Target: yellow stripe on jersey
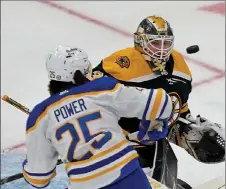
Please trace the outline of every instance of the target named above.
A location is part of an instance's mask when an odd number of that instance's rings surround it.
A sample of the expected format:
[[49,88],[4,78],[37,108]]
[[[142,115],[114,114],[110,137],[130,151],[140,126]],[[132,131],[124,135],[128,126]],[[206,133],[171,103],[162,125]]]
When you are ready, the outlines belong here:
[[182,109],[181,107],[180,113],[184,113],[188,111],[189,110],[188,105],[186,102],[184,105],[183,103]]
[[131,155],[120,162],[114,165],[99,172],[92,175],[81,178],[71,178],[69,179],[71,183],[72,182],[82,182],[90,180],[103,175],[116,169],[125,165],[134,159],[138,157],[138,154],[134,154],[136,153],[132,154]]
[[182,55],[178,52],[174,50],[173,49],[172,54],[174,62],[174,66],[173,70],[179,72],[181,72],[185,74],[189,77],[192,78],[192,75]]
[[183,107],[187,106],[187,103],[185,103],[181,106]]
[[152,107],[152,110],[150,114],[150,120],[155,120],[157,115],[157,113],[161,104],[161,103],[163,96],[163,89],[157,89],[157,93],[156,94],[154,103]]
[[106,92],[111,92],[111,93],[116,91],[120,86],[121,84],[118,83],[113,89],[109,90],[97,91],[91,92],[87,92],[74,95],[70,95],[65,97],[46,107],[45,111],[38,117],[34,125],[27,130],[26,133],[27,134],[28,134],[32,131],[35,130],[38,124],[43,118],[47,113],[49,109],[61,103],[65,100],[72,98],[77,98],[82,97],[88,95],[98,95],[102,94]]
[[79,165],[84,164],[91,162],[96,159],[107,155],[109,153],[110,153],[115,150],[121,147],[125,144],[128,144],[128,141],[126,140],[122,140],[122,141],[110,148],[101,152],[96,155],[95,155],[90,158],[89,159],[76,162],[67,163],[66,167],[66,171],[67,170],[73,166]]
[[33,185],[38,186],[36,185],[40,185],[44,186],[50,182],[50,180],[56,176],[56,171],[53,172],[50,178],[46,179],[36,179],[32,178],[24,171],[23,170],[23,175],[26,180]]

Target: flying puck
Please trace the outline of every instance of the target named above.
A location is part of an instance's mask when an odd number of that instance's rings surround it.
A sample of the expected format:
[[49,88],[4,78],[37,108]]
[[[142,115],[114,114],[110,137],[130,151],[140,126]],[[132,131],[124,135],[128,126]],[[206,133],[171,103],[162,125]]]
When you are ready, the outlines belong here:
[[190,54],[197,53],[199,50],[199,46],[197,45],[193,45],[188,47],[187,46],[186,50],[188,54]]

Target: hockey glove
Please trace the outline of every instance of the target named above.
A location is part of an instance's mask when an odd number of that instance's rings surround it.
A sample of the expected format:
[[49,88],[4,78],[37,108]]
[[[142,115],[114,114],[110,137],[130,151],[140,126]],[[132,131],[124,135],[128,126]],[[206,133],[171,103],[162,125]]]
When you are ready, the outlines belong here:
[[151,121],[143,120],[140,122],[138,136],[138,140],[140,140],[142,144],[147,144],[151,142],[157,141],[165,137],[167,137],[166,136],[168,132],[168,120],[160,121]]
[[179,118],[177,124],[177,128],[178,127],[180,131],[184,131],[181,134],[183,146],[191,155],[200,161],[207,163],[212,163],[221,162],[225,160],[225,130],[220,124],[214,123],[205,118],[204,118],[199,115],[198,115],[195,120],[190,113],[188,114],[187,114],[185,118]]

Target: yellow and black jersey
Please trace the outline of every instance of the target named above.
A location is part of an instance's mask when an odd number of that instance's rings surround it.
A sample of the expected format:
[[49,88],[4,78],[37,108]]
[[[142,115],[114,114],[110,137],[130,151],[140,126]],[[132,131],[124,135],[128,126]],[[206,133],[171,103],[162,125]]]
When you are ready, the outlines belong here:
[[[173,51],[166,65],[165,69],[167,74],[166,75],[162,75],[154,73],[147,62],[144,58],[142,54],[134,48],[133,47],[120,50],[103,59],[99,65],[93,69],[95,74],[95,71],[99,71],[106,75],[110,76],[115,78],[125,85],[146,88],[163,88],[168,93],[176,93],[183,106],[180,113],[183,113],[189,110],[187,106],[187,101],[192,88],[191,86],[192,76],[190,71],[184,59],[180,53],[174,50]],[[130,125],[131,131],[131,132],[135,130]],[[129,131],[130,129],[125,129]],[[121,122],[123,125],[125,124]]]

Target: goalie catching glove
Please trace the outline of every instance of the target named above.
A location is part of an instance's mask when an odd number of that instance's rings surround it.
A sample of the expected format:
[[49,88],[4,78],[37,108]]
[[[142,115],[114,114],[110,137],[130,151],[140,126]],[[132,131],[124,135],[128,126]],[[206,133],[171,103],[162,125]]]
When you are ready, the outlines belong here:
[[212,163],[221,162],[225,160],[225,129],[222,125],[215,123],[214,123],[207,119],[198,115],[195,120],[189,112],[184,118],[180,117],[177,122],[177,128],[179,128],[179,133],[180,131],[182,141],[181,143],[183,148],[185,148],[188,152],[190,154],[198,160],[202,162],[208,163]]

